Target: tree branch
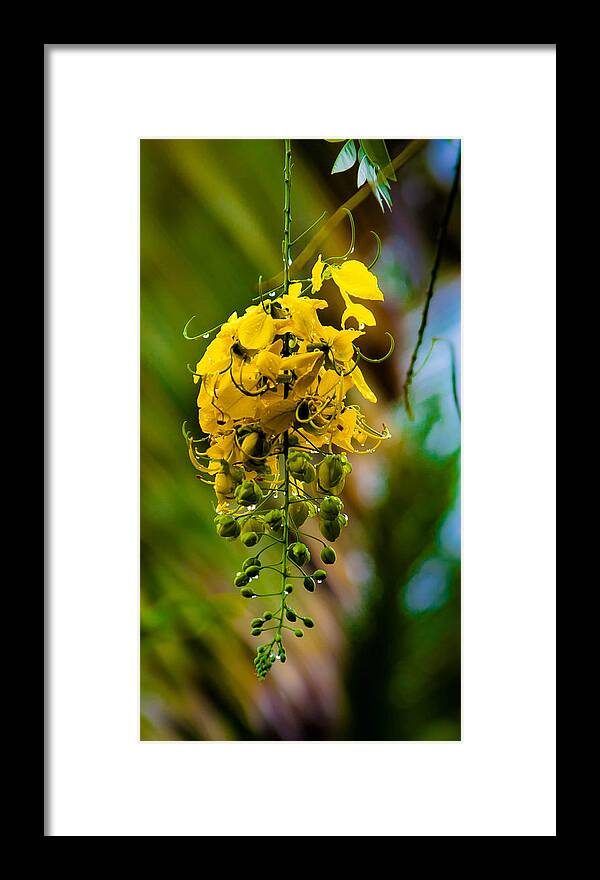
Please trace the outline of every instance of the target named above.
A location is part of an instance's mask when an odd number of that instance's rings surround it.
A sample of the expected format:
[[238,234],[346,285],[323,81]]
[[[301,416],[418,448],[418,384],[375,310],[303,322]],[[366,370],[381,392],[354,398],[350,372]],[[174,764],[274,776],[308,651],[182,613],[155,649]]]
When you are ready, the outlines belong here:
[[[355,194],[336,210],[329,220],[324,224],[293,261],[290,267],[290,274],[292,278],[297,274],[296,270],[307,262],[310,257],[327,238],[338,224],[347,217],[347,210],[352,211],[371,194],[370,186],[366,182]],[[392,161],[390,167],[396,171],[409,162],[415,155],[419,153],[429,141],[425,139],[415,139],[397,156]],[[283,280],[283,272],[264,283],[263,289],[269,290],[279,287]]]
[[414,418],[410,400],[409,391],[414,375],[416,362],[423,339],[427,323],[429,310],[433,296],[449,222],[457,193],[460,173],[461,155],[460,145],[454,172],[453,180],[443,219],[437,235],[436,250],[420,324],[416,344],[410,362],[403,388],[404,403],[409,417]]

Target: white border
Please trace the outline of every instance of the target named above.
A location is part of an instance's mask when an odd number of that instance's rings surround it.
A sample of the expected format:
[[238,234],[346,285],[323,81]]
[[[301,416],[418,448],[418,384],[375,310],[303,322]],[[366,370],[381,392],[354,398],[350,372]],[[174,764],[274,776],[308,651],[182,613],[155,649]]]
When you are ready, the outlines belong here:
[[[51,411],[50,590],[50,836],[554,836],[554,654],[555,56],[553,49],[436,49],[268,50],[49,48],[50,250],[49,256]],[[139,743],[137,656],[138,568],[138,138],[143,137],[320,137],[350,130],[393,137],[463,137],[464,296],[463,307],[464,512],[463,743],[442,743]],[[255,774],[276,752],[307,772],[284,774],[275,786],[285,806],[264,819],[253,810],[261,797]],[[83,436],[93,437],[93,466]]]

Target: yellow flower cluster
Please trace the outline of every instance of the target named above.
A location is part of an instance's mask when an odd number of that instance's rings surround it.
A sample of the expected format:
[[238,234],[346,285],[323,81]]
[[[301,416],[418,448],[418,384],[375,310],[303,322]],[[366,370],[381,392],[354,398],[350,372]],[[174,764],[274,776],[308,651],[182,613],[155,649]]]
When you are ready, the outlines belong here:
[[[189,457],[196,468],[208,476],[216,491],[219,513],[230,509],[239,479],[255,479],[273,486],[281,479],[279,457],[285,432],[289,444],[318,451],[370,452],[389,435],[385,426],[382,432],[375,431],[366,422],[358,406],[346,404],[346,394],[354,386],[368,402],[377,402],[358,365],[362,355],[355,341],[364,335],[364,328],[376,325],[375,317],[368,307],[353,300],[384,300],[375,275],[358,260],[346,260],[339,265],[329,264],[318,257],[305,290],[300,280],[291,282],[286,293],[274,291],[239,317],[235,311],[221,327],[195,368],[194,382],[201,384],[197,400],[201,430],[211,438],[204,454],[197,453],[194,439],[188,436]],[[338,287],[345,306],[339,329],[320,323],[318,312],[328,306],[328,301],[313,297],[329,279]],[[358,327],[350,329],[346,326],[352,319]]]

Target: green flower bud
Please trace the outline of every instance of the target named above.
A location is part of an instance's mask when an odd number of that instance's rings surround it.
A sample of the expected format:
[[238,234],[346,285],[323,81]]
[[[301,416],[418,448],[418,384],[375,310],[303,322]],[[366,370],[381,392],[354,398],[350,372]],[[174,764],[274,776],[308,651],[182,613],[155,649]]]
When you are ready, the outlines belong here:
[[288,595],[292,593],[293,591],[293,587],[291,584],[287,584],[285,587],[285,591]]
[[268,612],[263,615],[264,622],[265,621],[269,621],[271,620],[273,616],[272,613]]
[[264,456],[269,452],[269,445],[263,432],[255,429],[245,434],[241,440],[240,445],[243,455],[246,460],[250,460],[254,457],[264,461]]
[[262,630],[259,628],[255,628],[251,630],[251,635],[256,636],[258,636],[262,634]]
[[292,610],[288,608],[285,612],[285,615],[288,621],[293,622],[297,621],[297,617],[296,615]]
[[326,540],[333,542],[338,538],[341,532],[341,526],[337,518],[332,520],[328,520],[321,517],[319,520],[319,528],[321,533]]
[[234,585],[237,587],[241,587],[245,586],[249,583],[249,579],[246,573],[242,571],[237,572],[234,578]]
[[289,472],[298,478],[303,479],[304,472],[307,465],[310,464],[310,457],[305,453],[299,450],[294,450],[288,456],[287,466]]
[[333,454],[325,457],[319,465],[318,470],[318,479],[321,489],[338,496],[342,491],[346,475],[350,473],[352,469],[345,455],[341,454]]
[[231,478],[236,486],[240,484],[243,480],[245,474],[244,469],[238,466],[229,466],[229,474]]
[[311,577],[308,577],[304,578],[304,586],[306,590],[310,592],[314,592],[315,590],[316,585],[314,579]]
[[264,518],[267,523],[271,525],[279,521],[283,518],[283,512],[281,508],[275,508],[270,510],[266,513]]
[[323,547],[320,553],[320,557],[323,563],[330,565],[335,563],[336,559],[336,554],[335,550],[331,547]]
[[235,484],[232,478],[227,473],[217,473],[214,482],[214,487],[216,494],[225,498],[232,498],[234,492]]
[[296,528],[300,528],[309,516],[309,509],[307,503],[303,501],[299,501],[294,503],[290,504],[289,508],[291,521]]
[[314,621],[311,617],[306,617],[302,620],[304,620],[304,625],[308,628],[312,628],[315,626]]
[[311,483],[316,480],[317,474],[316,470],[312,463],[307,463],[302,480],[305,484]]
[[301,566],[307,563],[310,559],[310,553],[308,547],[301,542],[296,542],[288,548],[288,556],[297,564]]
[[257,628],[262,626],[264,622],[264,618],[256,618],[252,620],[250,624],[251,628]]
[[294,630],[294,635],[299,638],[302,638],[304,633],[303,632],[301,629],[298,629]]
[[260,574],[260,567],[256,565],[250,565],[245,570],[245,575],[249,578],[254,578]]
[[250,516],[244,519],[242,527],[242,534],[246,532],[256,532],[259,536],[265,533],[265,526],[261,517],[257,516]]
[[320,502],[319,513],[321,518],[327,520],[335,520],[341,512],[343,508],[343,504],[340,499],[334,496],[327,496]]
[[314,577],[317,583],[320,583],[326,580],[327,576],[327,575],[326,571],[322,569],[319,569],[314,572]]
[[261,567],[261,563],[259,557],[249,557],[243,561],[242,566],[242,571],[246,571],[248,567],[253,566]]
[[227,515],[222,517],[220,521],[217,525],[217,532],[220,537],[227,538],[236,538],[240,535],[241,528],[238,521],[234,517]]
[[344,475],[344,470],[340,455],[327,455],[321,462],[318,467],[317,473],[319,482],[323,490],[328,491],[339,483]]
[[248,531],[241,534],[241,541],[244,546],[249,547],[255,546],[259,542],[260,538],[256,532],[252,531]]
[[285,654],[282,655],[281,654],[279,658],[281,663],[285,663],[287,658]]
[[240,595],[244,597],[245,598],[250,598],[248,599],[254,598],[254,593],[252,589],[248,588],[245,588],[240,591]]
[[235,497],[238,502],[239,503],[246,506],[258,504],[261,500],[263,496],[263,492],[254,480],[244,480],[237,488],[235,491]]

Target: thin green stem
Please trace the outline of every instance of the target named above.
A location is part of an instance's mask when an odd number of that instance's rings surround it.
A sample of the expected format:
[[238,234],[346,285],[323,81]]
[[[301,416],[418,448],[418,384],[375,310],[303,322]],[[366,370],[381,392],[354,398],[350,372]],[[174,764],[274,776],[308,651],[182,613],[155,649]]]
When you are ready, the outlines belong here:
[[[286,606],[286,577],[289,535],[290,476],[288,466],[289,434],[286,429],[283,438],[284,495],[283,538],[281,564],[281,601],[276,634],[271,645],[276,641],[280,641]],[[284,223],[282,247],[283,275],[283,293],[287,294],[289,287],[290,245],[291,217],[291,172],[292,164],[291,141],[287,138],[284,142]],[[285,334],[283,341],[282,356],[289,356],[289,334]],[[287,384],[284,384],[284,400],[288,395],[289,389]]]

